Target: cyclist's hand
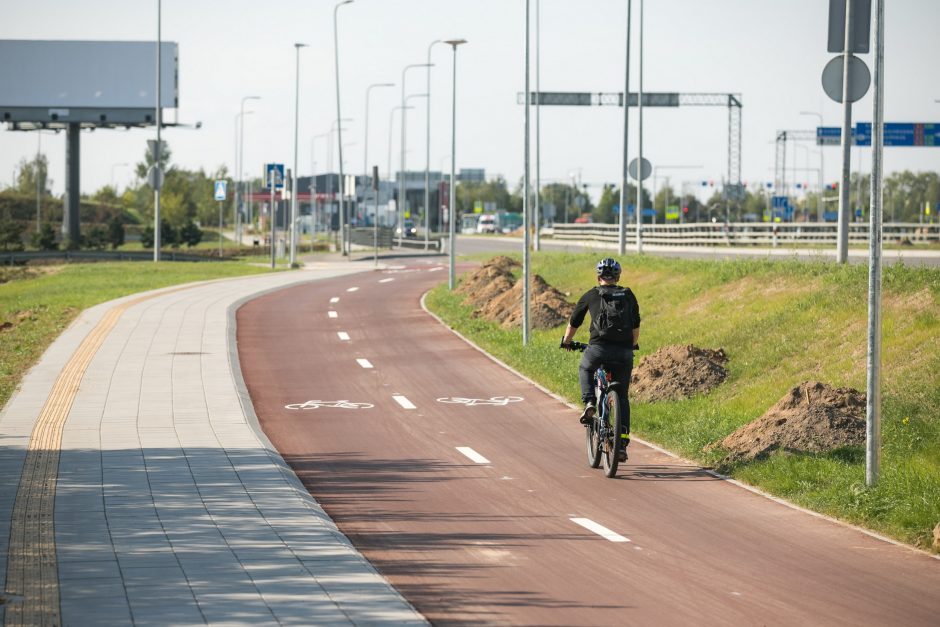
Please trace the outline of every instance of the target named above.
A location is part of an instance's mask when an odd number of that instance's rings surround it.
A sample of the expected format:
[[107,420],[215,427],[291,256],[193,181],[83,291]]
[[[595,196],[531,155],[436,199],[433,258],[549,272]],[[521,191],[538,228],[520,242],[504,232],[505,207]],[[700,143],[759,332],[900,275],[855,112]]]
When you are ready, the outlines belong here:
[[569,341],[566,343],[564,336],[563,336],[560,343],[559,348],[569,351],[572,350],[571,342]]

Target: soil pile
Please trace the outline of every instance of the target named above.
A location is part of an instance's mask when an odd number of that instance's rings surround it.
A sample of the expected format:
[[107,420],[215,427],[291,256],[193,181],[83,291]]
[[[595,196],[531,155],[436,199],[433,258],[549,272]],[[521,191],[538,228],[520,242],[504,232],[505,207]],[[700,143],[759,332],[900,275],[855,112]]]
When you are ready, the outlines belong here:
[[512,270],[521,264],[505,256],[497,256],[486,263],[463,277],[460,284],[455,291],[465,296],[464,303],[471,305],[478,310],[505,292],[511,289],[515,281]]
[[[534,275],[531,280],[529,297],[530,301],[530,327],[536,329],[550,329],[565,323],[570,317],[574,306],[565,299],[565,295],[550,285],[539,275]],[[478,313],[485,318],[499,322],[506,328],[522,326],[522,291],[523,283],[520,279],[511,288],[487,304]]]
[[761,417],[730,434],[718,444],[730,452],[725,461],[743,461],[764,457],[775,450],[802,452],[823,452],[846,446],[862,445],[865,441],[865,415],[866,395],[851,388],[835,388],[823,383],[810,381],[793,388]]
[[[496,256],[464,277],[455,292],[464,295],[464,303],[474,307],[476,315],[499,323],[507,328],[521,325],[522,311],[522,281],[516,281],[512,271],[521,265],[507,256]],[[564,294],[550,285],[540,275],[534,275],[530,285],[530,327],[537,329],[553,328],[567,322],[574,306],[566,301]]]
[[630,385],[630,397],[642,402],[652,402],[668,400],[680,400],[708,392],[724,381],[727,375],[726,364],[728,359],[722,349],[715,350],[699,348],[693,345],[676,345],[665,347],[642,359],[633,372]]

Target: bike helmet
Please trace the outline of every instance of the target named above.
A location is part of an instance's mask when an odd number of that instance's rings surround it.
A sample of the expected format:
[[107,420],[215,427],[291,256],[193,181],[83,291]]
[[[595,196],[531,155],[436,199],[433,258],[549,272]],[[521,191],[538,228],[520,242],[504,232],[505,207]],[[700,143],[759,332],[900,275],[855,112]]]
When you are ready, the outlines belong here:
[[597,276],[604,279],[615,279],[619,277],[621,273],[621,266],[617,261],[612,258],[606,258],[599,261],[596,267]]

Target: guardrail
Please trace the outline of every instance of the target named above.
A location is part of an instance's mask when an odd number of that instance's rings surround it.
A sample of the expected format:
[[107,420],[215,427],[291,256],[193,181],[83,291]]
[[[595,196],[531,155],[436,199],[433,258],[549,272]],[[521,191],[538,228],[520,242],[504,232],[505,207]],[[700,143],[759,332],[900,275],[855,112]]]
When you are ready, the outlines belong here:
[[[373,228],[369,227],[349,229],[350,243],[357,245],[370,248],[374,247],[375,235]],[[385,248],[399,247],[399,241],[394,232],[394,228],[386,227],[378,227],[378,248]],[[423,237],[403,238],[400,243],[400,248],[425,249],[425,241]],[[441,250],[441,238],[433,238],[428,241],[429,249]]]
[[[833,223],[745,223],[646,224],[642,225],[642,239],[645,244],[675,246],[773,246],[816,245],[835,246],[837,241],[837,225]],[[883,242],[901,244],[940,244],[940,224],[896,223],[884,223],[883,228]],[[556,223],[549,232],[555,240],[586,240],[617,244],[618,240],[618,224],[560,224]],[[867,244],[869,240],[869,223],[852,223],[849,227],[849,244]],[[627,224],[626,239],[628,244],[636,242],[636,224]]]
[[[153,251],[79,251],[62,250],[54,251],[0,252],[0,263],[11,265],[25,263],[37,260],[50,260],[63,259],[67,261],[153,261]],[[161,261],[220,261],[219,257],[214,257],[170,251],[161,251]]]

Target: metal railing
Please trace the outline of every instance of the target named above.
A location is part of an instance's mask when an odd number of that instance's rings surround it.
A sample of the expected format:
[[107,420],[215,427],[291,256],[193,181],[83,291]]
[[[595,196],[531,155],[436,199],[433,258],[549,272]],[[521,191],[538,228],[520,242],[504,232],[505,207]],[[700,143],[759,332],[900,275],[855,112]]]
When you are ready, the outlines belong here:
[[[153,261],[153,251],[80,251],[60,250],[58,251],[37,251],[5,252],[0,253],[0,263],[11,265],[25,263],[32,261],[43,260],[88,261]],[[219,257],[176,252],[168,250],[161,250],[161,261],[185,261],[189,262],[204,261],[220,261]]]
[[[837,225],[833,223],[741,223],[649,224],[642,227],[643,244],[675,246],[835,246],[837,238]],[[883,228],[883,242],[893,244],[906,244],[919,245],[940,243],[940,224],[896,223],[884,223]],[[557,240],[595,241],[616,244],[618,240],[618,224],[556,224],[544,232]],[[850,223],[849,230],[849,244],[867,244],[869,240],[869,223]],[[628,244],[636,242],[636,224],[627,226],[626,240]]]

